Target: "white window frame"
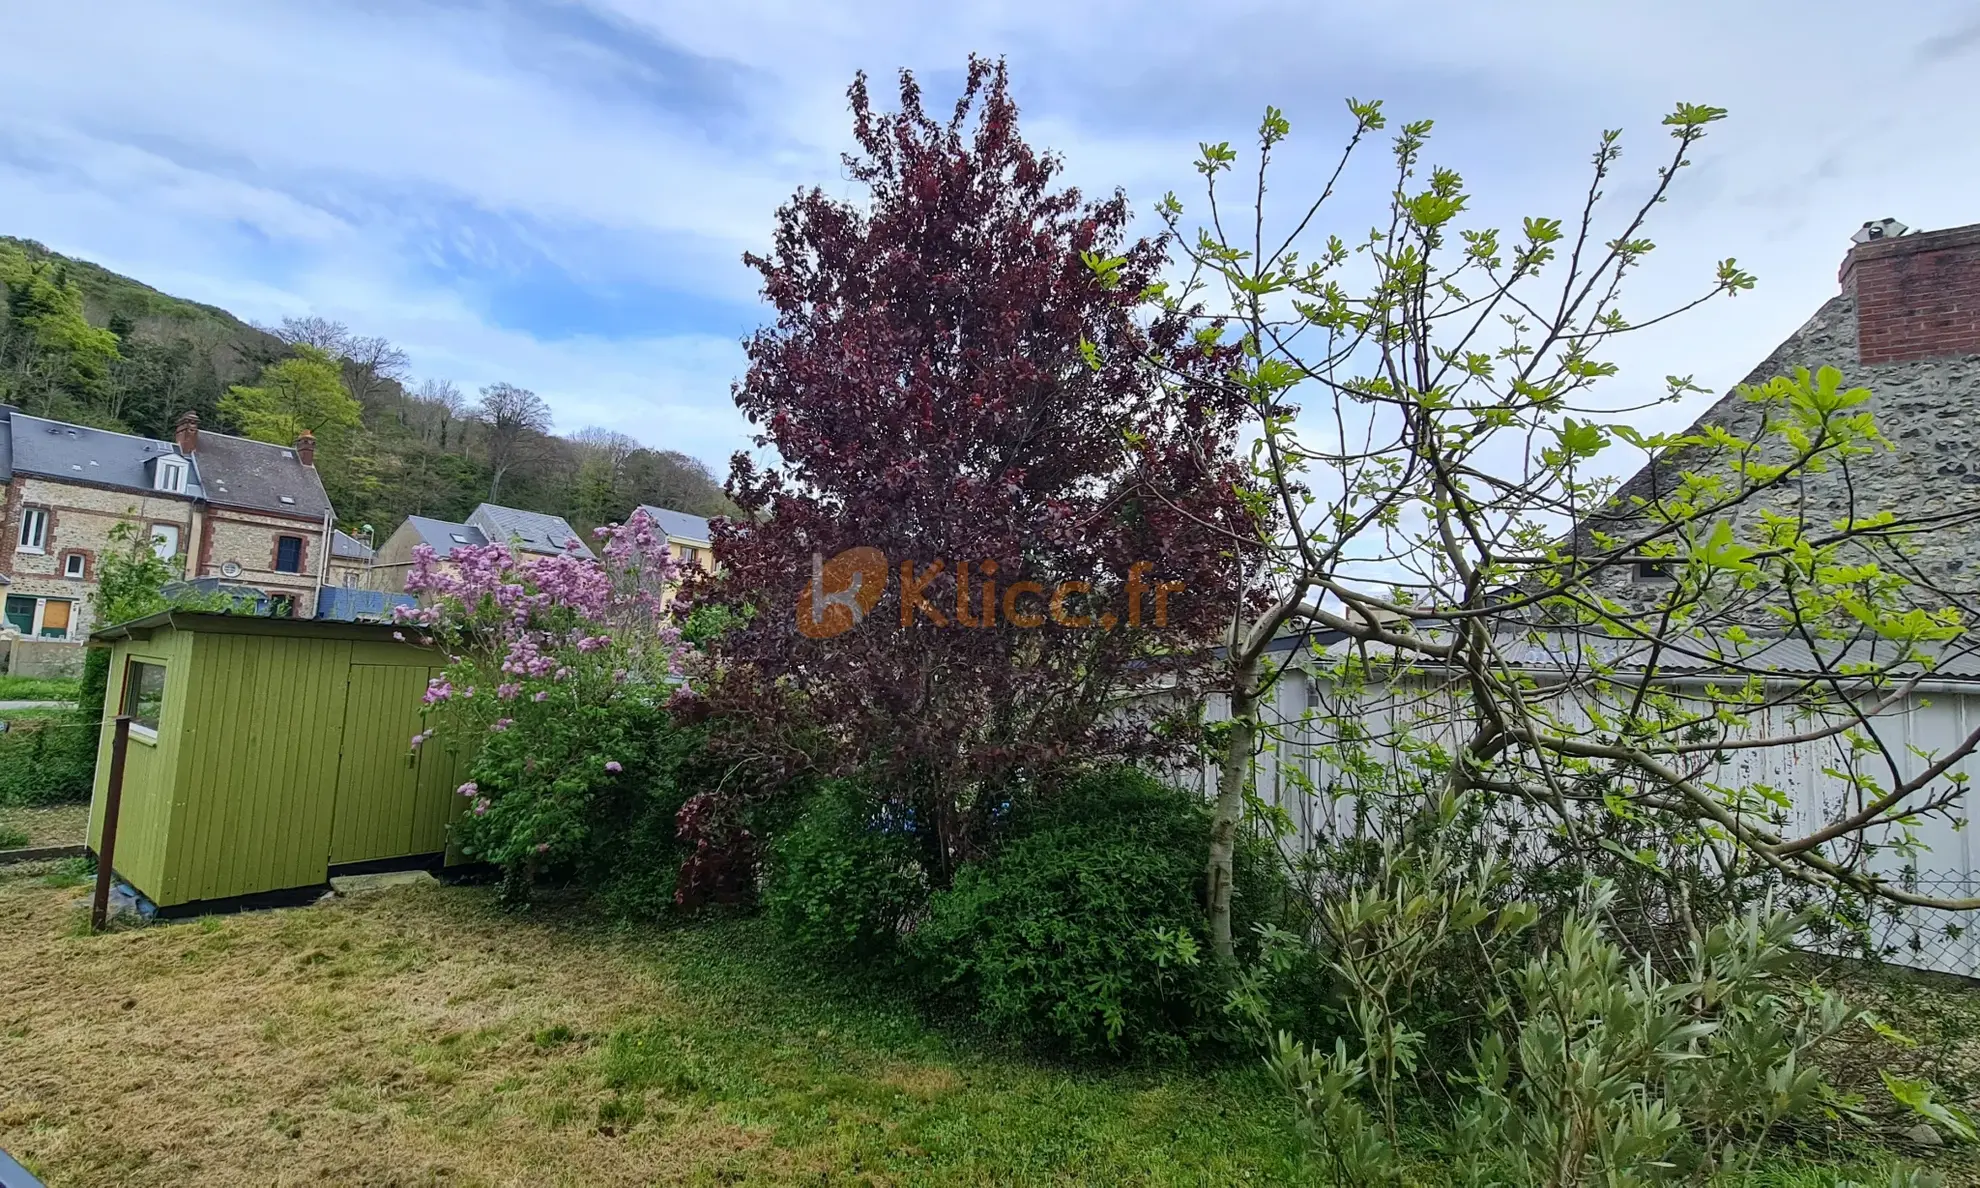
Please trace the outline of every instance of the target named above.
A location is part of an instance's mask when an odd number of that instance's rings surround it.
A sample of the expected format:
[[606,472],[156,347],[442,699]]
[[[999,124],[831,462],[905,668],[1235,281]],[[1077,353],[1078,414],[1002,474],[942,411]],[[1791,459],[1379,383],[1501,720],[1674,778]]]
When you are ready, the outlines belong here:
[[[179,524],[155,523],[150,528],[150,541],[154,555],[160,559],[168,562],[179,555],[181,536]],[[169,552],[160,552],[159,547],[165,533],[169,533],[171,546]]]
[[17,552],[45,555],[47,542],[49,514],[47,508],[35,507],[23,507],[17,539]]
[[82,552],[72,552],[64,555],[63,566],[63,577],[71,579],[87,579],[87,557]]
[[156,463],[155,490],[173,493],[184,493],[188,474],[188,467],[185,461],[174,456],[161,456]]

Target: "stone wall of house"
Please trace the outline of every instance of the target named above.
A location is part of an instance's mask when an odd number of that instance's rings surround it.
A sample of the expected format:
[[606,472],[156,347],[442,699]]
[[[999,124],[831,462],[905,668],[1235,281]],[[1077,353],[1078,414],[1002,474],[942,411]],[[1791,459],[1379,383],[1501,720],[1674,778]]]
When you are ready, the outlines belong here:
[[[3,525],[0,529],[0,573],[9,579],[4,594],[72,600],[71,638],[83,638],[94,625],[94,599],[101,559],[118,545],[111,540],[111,532],[119,523],[132,523],[148,540],[155,524],[176,527],[182,552],[189,547],[194,513],[191,499],[90,486],[29,475],[18,475],[7,486]],[[28,508],[42,508],[48,515],[43,551],[37,554],[19,549],[22,514]],[[67,558],[73,553],[83,556],[83,575],[77,579],[66,576]]]
[[[1973,446],[1980,433],[1980,352],[1865,364],[1859,361],[1857,299],[1848,292],[1829,301],[1744,380],[1756,385],[1801,367],[1835,366],[1849,387],[1865,387],[1872,393],[1868,406],[1891,449],[1806,475],[1737,515],[1741,523],[1755,522],[1762,506],[1783,514],[1800,510],[1809,525],[1820,531],[1836,520],[1888,511],[1903,519],[1928,518],[1932,523],[1906,540],[1907,564],[1921,580],[1954,599],[1980,602],[1980,457]],[[1731,456],[1694,450],[1653,463],[1623,486],[1618,500],[1672,490],[1682,470],[1725,473]],[[1696,423],[1721,425],[1737,436],[1749,437],[1758,429],[1759,409],[1734,391],[1720,400]],[[1624,596],[1631,586],[1655,587],[1656,577],[1632,571],[1615,574],[1607,589]],[[1764,460],[1781,463],[1792,453],[1779,444],[1763,453]],[[1921,592],[1921,601],[1944,606],[1947,597]],[[1619,535],[1626,521],[1604,526]]]
[[[198,577],[220,577],[227,582],[259,588],[273,595],[293,598],[295,618],[310,618],[315,614],[315,595],[326,542],[322,523],[209,505],[202,525],[197,564]],[[280,537],[295,537],[302,541],[300,571],[292,573],[276,570]],[[226,575],[222,569],[230,562],[240,567],[239,575]]]

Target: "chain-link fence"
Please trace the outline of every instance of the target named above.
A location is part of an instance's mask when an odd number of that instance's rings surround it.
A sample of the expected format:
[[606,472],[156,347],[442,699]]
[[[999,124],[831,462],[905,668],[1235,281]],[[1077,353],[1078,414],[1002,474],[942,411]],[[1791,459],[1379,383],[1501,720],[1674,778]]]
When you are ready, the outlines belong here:
[[[1810,938],[1809,949],[1841,956],[1864,958],[1895,966],[1980,978],[1980,912],[1959,912],[1899,905],[1881,901],[1862,906],[1860,917]],[[1906,891],[1943,899],[1968,898],[1980,893],[1980,879],[1961,871],[1909,871],[1895,881]]]

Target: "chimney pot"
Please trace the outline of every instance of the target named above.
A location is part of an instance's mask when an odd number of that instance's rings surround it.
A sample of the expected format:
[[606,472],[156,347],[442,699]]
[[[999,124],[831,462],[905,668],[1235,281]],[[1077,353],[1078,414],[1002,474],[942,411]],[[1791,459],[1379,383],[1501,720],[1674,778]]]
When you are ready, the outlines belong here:
[[178,451],[183,455],[190,456],[195,453],[198,445],[199,419],[195,411],[188,410],[177,420],[175,428],[175,439]]
[[312,432],[305,430],[295,439],[294,448],[298,459],[302,465],[313,468],[316,440]]

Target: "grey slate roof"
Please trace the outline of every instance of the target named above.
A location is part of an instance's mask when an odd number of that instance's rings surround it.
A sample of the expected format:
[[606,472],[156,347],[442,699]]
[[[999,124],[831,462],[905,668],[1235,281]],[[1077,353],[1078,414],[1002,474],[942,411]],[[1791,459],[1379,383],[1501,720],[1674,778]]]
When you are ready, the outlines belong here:
[[408,516],[406,523],[414,529],[421,543],[431,546],[437,559],[446,559],[454,549],[466,546],[484,546],[490,542],[480,529],[470,524],[449,522],[418,516]]
[[214,503],[321,521],[332,509],[318,473],[313,467],[304,466],[291,448],[201,430],[194,460],[205,487],[205,498]]
[[[586,557],[595,556],[565,520],[557,516],[482,503],[469,516],[469,523],[480,528],[491,541],[513,545],[522,551],[546,555],[562,555],[568,551]],[[569,542],[576,542],[576,549],[568,548]]]
[[[150,463],[160,456],[178,456],[174,443],[54,421],[15,412],[10,417],[10,463],[12,472],[87,483],[172,497],[175,493],[155,492]],[[205,456],[194,460],[184,497],[201,497]]]
[[338,558],[370,561],[374,555],[374,549],[360,540],[342,531],[333,529],[331,548],[332,556]]
[[0,483],[12,481],[12,466],[11,415],[16,411],[12,406],[0,405]]
[[642,505],[637,509],[646,512],[661,532],[669,538],[707,545],[712,540],[708,519],[681,512],[649,505]]

